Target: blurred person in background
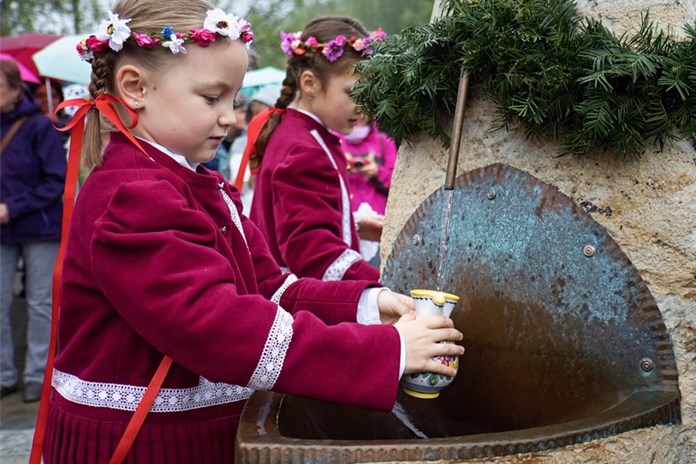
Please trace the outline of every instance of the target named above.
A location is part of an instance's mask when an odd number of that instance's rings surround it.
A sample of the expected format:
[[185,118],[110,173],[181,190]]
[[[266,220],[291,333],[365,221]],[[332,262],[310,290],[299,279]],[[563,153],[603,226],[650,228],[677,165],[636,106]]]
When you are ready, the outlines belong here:
[[[62,86],[57,80],[46,79],[34,89],[33,96],[34,101],[45,115],[52,119],[56,127],[65,127],[72,117],[63,110],[54,115],[54,111],[57,106],[64,101],[64,95]],[[63,136],[67,138],[69,134],[66,131]]]
[[[236,184],[240,166],[243,158],[243,154],[247,143],[247,134],[246,127],[253,117],[265,110],[273,106],[280,96],[280,87],[276,85],[268,85],[256,91],[250,98],[246,107],[244,130],[235,140],[230,148],[229,166],[231,175],[230,180]],[[255,180],[255,176],[251,174],[249,167],[246,165],[240,189],[244,214],[249,215],[252,202]]]
[[[350,187],[351,205],[355,220],[359,222],[364,218],[377,215],[383,218],[385,213],[388,195],[397,154],[397,145],[388,135],[379,131],[376,122],[365,116],[361,116],[351,132],[347,134],[334,133],[341,139],[341,147],[346,157],[348,165],[348,178]],[[360,239],[360,246],[362,257],[375,267],[380,267],[379,241]]]
[[52,275],[58,252],[61,232],[62,202],[66,171],[66,158],[61,135],[54,129],[52,120],[30,99],[23,86],[17,64],[11,60],[0,60],[0,131],[2,139],[0,164],[0,397],[18,390],[19,374],[14,361],[14,350],[11,321],[11,309],[13,301],[13,280],[20,257],[24,260],[25,290],[28,313],[26,360],[23,375],[23,401],[32,402],[40,399],[50,338],[52,299]]

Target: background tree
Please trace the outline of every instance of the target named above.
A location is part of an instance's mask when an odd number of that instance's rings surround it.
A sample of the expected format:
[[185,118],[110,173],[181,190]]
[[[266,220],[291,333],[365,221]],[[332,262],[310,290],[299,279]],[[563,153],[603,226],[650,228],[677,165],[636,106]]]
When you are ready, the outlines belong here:
[[[255,39],[253,46],[259,57],[258,66],[273,66],[284,69],[285,57],[279,47],[279,31],[300,31],[308,21],[317,16],[329,14],[349,15],[357,18],[370,30],[381,26],[388,34],[394,34],[409,26],[429,21],[433,5],[432,0],[277,0],[249,0],[240,6],[240,0],[213,0],[212,3],[226,11],[233,12],[248,19],[254,27]],[[38,32],[62,34],[86,34],[95,30],[113,1],[109,0],[0,0],[0,35],[14,35],[26,32]]]
[[0,0],[0,35],[15,35],[25,32],[37,32],[61,34],[75,34],[95,29],[100,20],[104,10],[104,1],[98,0]]

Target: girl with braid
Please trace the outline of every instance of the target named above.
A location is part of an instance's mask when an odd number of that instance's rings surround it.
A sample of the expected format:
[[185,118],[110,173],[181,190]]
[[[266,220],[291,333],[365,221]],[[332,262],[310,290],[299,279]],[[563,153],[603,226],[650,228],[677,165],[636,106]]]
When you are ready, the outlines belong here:
[[[102,463],[119,461],[157,463],[233,463],[235,434],[242,409],[254,390],[267,390],[387,411],[394,406],[401,374],[428,370],[451,376],[454,372],[431,358],[436,355],[461,355],[463,347],[438,341],[461,339],[461,335],[445,317],[415,320],[412,300],[369,281],[324,282],[281,272],[256,226],[241,214],[240,196],[221,175],[204,167],[235,122],[234,102],[248,64],[246,44],[253,38],[248,22],[213,8],[204,0],[119,0],[95,34],[78,44],[79,54],[93,66],[89,100],[67,100],[64,106],[80,106],[71,124],[74,143],[82,144],[81,125],[87,115],[82,153],[91,171],[75,203],[62,270],[57,354],[50,377],[52,390],[41,402],[48,405],[43,450],[44,463]],[[111,130],[106,148],[101,147],[102,118],[108,119]]]
[[[250,216],[266,238],[273,256],[280,266],[300,276],[330,280],[379,279],[379,270],[369,264],[361,257],[357,230],[352,213],[346,161],[339,139],[331,131],[349,135],[360,118],[350,92],[359,77],[353,73],[355,63],[371,55],[374,42],[385,38],[382,30],[369,34],[354,18],[330,16],[316,19],[308,24],[302,33],[281,33],[281,46],[288,56],[286,75],[280,96],[274,108],[265,113],[267,120],[255,142],[250,145],[257,150],[250,159],[252,169],[260,165]],[[381,221],[377,226],[376,237],[365,236],[367,224],[360,224],[362,238],[379,240]],[[251,123],[249,133],[254,132]]]

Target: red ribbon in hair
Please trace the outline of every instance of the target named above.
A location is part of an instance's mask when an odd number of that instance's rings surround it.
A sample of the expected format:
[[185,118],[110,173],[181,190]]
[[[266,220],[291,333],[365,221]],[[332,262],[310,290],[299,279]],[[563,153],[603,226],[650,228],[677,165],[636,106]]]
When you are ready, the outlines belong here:
[[[250,159],[258,154],[256,144],[261,131],[266,123],[274,113],[278,114],[282,116],[286,110],[273,106],[259,113],[250,120],[247,127],[247,141],[240,164],[234,184],[237,189],[241,192],[246,169]],[[252,170],[252,174],[257,174],[259,168]]]
[[[57,129],[61,131],[72,130],[63,199],[64,205],[61,229],[61,240],[55,267],[54,266],[52,286],[53,291],[51,332],[40,405],[39,406],[29,463],[34,464],[40,464],[47,424],[48,406],[51,388],[51,381],[57,344],[60,291],[62,268],[77,188],[84,130],[84,123],[87,112],[94,107],[112,123],[137,147],[148,156],[142,146],[129,130],[137,125],[137,113],[131,109],[120,99],[110,94],[101,94],[91,101],[83,99],[71,99],[63,102],[57,106],[54,114],[58,113],[63,107],[78,106],[73,119],[64,127]],[[130,126],[125,127],[119,115],[115,104],[119,104],[129,113],[131,120]]]

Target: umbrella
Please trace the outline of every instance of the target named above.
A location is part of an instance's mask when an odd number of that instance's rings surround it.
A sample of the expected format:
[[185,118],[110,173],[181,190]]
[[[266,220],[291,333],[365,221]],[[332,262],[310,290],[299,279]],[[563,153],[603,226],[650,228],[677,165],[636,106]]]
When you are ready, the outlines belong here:
[[37,33],[24,33],[16,36],[4,36],[0,37],[0,52],[4,53],[11,56],[18,62],[22,64],[34,75],[38,75],[39,73],[32,59],[32,55],[36,52],[42,49],[49,44],[60,38],[60,35]]
[[20,74],[21,79],[26,82],[34,83],[38,84],[40,81],[37,76],[28,69],[21,63],[12,56],[8,54],[4,53],[0,53],[0,59],[5,60],[11,60],[15,62],[19,68]]
[[84,84],[89,84],[91,77],[91,65],[81,59],[76,49],[76,45],[84,37],[76,35],[68,35],[60,38],[34,54],[33,58],[40,75],[51,78],[73,83]]
[[244,94],[249,96],[262,87],[269,85],[280,85],[285,77],[285,72],[275,67],[268,66],[266,67],[248,71],[245,76],[243,82],[242,90]]

